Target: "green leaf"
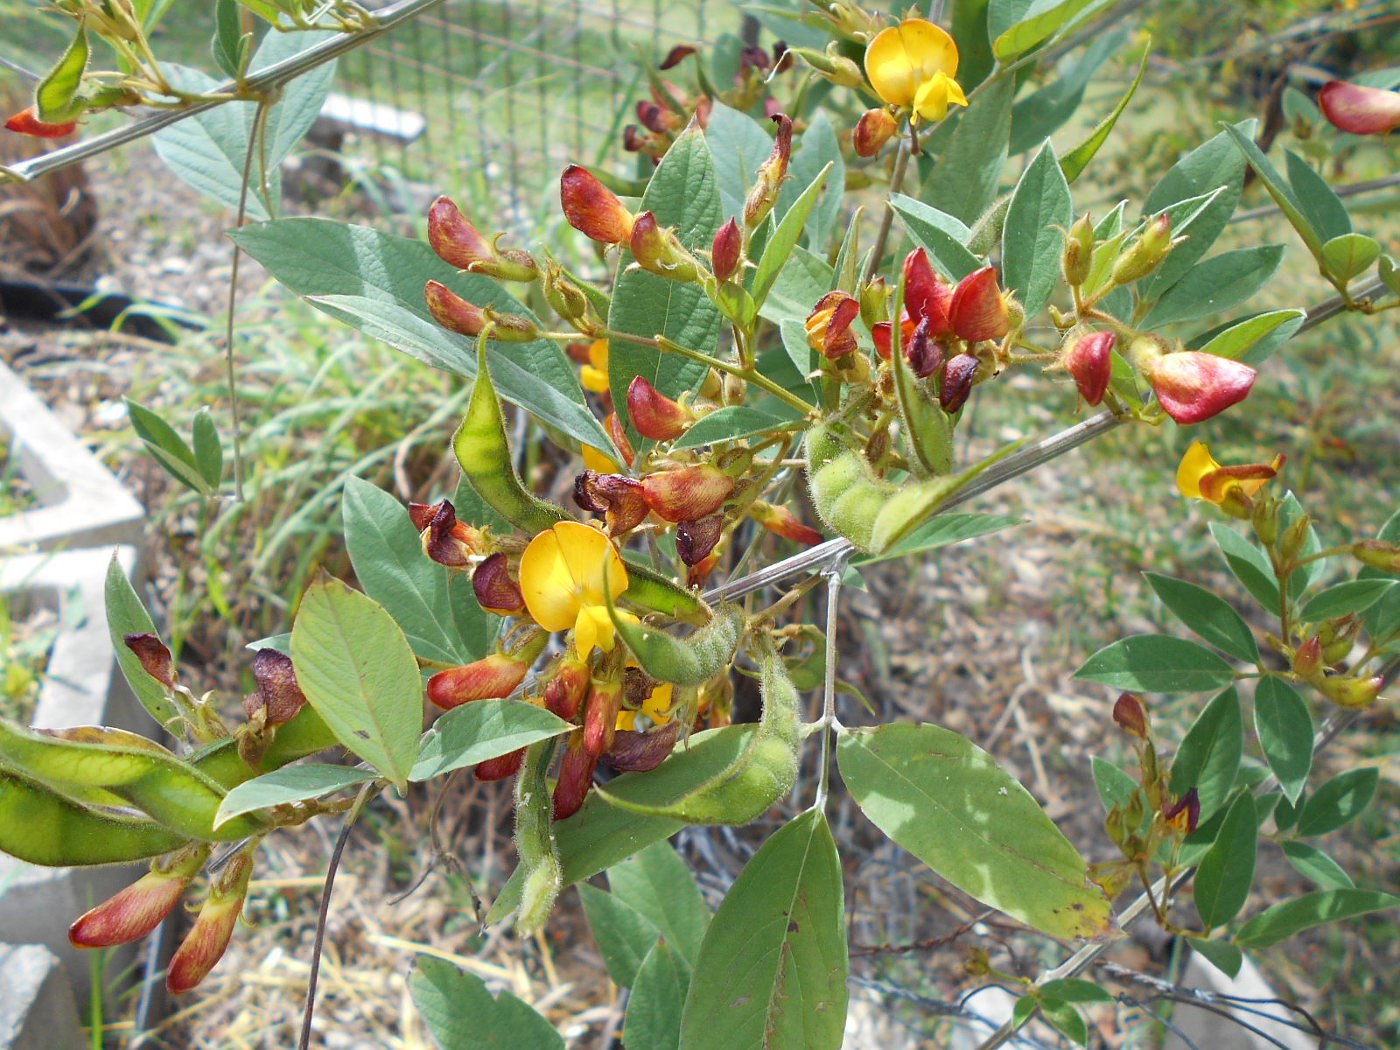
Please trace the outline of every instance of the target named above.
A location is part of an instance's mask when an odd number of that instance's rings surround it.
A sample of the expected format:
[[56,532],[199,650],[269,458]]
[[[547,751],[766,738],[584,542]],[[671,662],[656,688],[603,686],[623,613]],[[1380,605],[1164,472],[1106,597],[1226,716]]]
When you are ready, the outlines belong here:
[[658,931],[655,925],[615,895],[585,883],[578,886],[581,903],[596,945],[613,982],[621,987],[631,988],[636,980],[638,969],[657,940]]
[[1074,1042],[1083,1046],[1088,1046],[1088,1031],[1086,1023],[1078,1010],[1069,1004],[1046,996],[1039,1002],[1041,1013],[1050,1024]]
[[303,597],[293,626],[291,647],[298,683],[310,703],[343,745],[371,765],[402,790],[417,754],[423,715],[423,692],[416,659],[405,635],[382,606],[337,580],[322,577],[310,585]]
[[1251,298],[1273,276],[1281,261],[1284,248],[1280,245],[1266,245],[1225,252],[1200,263],[1165,292],[1141,324],[1150,329],[1221,313]]
[[148,450],[174,478],[202,495],[209,495],[211,486],[201,470],[195,453],[171,426],[156,413],[128,398],[126,402],[128,417],[136,434],[146,446]]
[[1310,844],[1299,841],[1290,840],[1282,843],[1283,852],[1294,868],[1305,877],[1325,888],[1341,889],[1354,888],[1354,883],[1350,876],[1328,855]]
[[1234,945],[1226,941],[1194,937],[1186,938],[1193,949],[1218,969],[1231,978],[1237,976],[1243,964],[1243,953]]
[[773,234],[764,247],[753,277],[750,292],[755,303],[760,304],[766,299],[778,275],[799,239],[812,212],[832,173],[834,165],[829,164],[821,169],[783,217]]
[[701,418],[673,443],[673,449],[693,448],[749,436],[793,428],[799,418],[796,412],[781,402],[770,400],[761,409],[744,405],[725,406]]
[[[474,274],[461,274],[438,257],[427,243],[341,222],[309,218],[294,218],[244,227],[227,234],[282,284],[340,321],[386,341],[412,357],[453,374],[474,378],[477,371],[477,342],[444,330],[433,321],[422,292],[427,281],[435,279],[470,302],[505,313],[528,315],[529,311],[492,279]],[[501,396],[582,442],[605,450],[612,442],[588,408],[574,366],[556,344],[543,340],[523,344],[487,345],[493,379]]]
[[[806,249],[797,247],[780,273],[767,299],[760,310],[760,316],[780,326],[787,321],[796,321],[801,332],[803,322],[823,295],[834,288],[835,274],[830,264]],[[811,368],[798,364],[798,371],[805,376]]]
[[1235,360],[1257,367],[1280,345],[1294,334],[1306,318],[1306,312],[1301,310],[1279,310],[1259,314],[1244,320],[1230,323],[1214,333],[1199,349],[1210,354]]
[[1074,978],[1068,978],[1049,981],[1039,986],[1038,991],[1043,997],[1069,1003],[1080,1002],[1113,1002],[1114,998],[1108,991],[1090,981]]
[[223,453],[218,431],[209,408],[203,407],[195,414],[193,426],[193,452],[200,474],[211,490],[218,488],[222,480],[223,464]]
[[1064,232],[1073,222],[1073,209],[1068,186],[1052,144],[1048,140],[1020,178],[1012,197],[1004,226],[1002,274],[1006,287],[1018,293],[1028,318],[1032,318],[1044,308],[1062,279],[1060,262],[1064,244]]
[[452,665],[465,665],[485,655],[494,636],[494,625],[477,604],[468,574],[455,573],[431,560],[423,552],[420,536],[404,507],[394,497],[370,483],[352,476],[346,479],[342,495],[342,513],[345,541],[357,579],[367,595],[383,606],[405,632],[418,656]]
[[1029,50],[1050,37],[1072,18],[1098,0],[1034,0],[1027,11],[1013,26],[993,39],[993,54],[1004,62]]
[[1243,751],[1243,721],[1237,691],[1232,687],[1217,694],[1195,719],[1182,742],[1171,765],[1170,791],[1177,798],[1181,798],[1193,787],[1197,790],[1201,807],[1200,822],[1207,822],[1227,799],[1238,773]]
[[457,968],[444,960],[419,955],[417,969],[409,978],[409,988],[413,1001],[440,1050],[564,1050],[565,1043],[550,1023],[527,1004],[504,989],[494,998],[481,977]]
[[790,178],[780,189],[776,212],[783,216],[794,206],[799,188],[809,184],[826,165],[831,165],[825,186],[807,224],[805,243],[814,250],[823,252],[837,229],[845,199],[845,166],[839,141],[826,109],[818,109],[812,116],[793,153],[789,167]]
[[1364,611],[1386,596],[1400,581],[1382,578],[1378,579],[1361,579],[1341,583],[1325,589],[1308,600],[1298,614],[1298,618],[1304,622],[1315,623]]
[[1310,709],[1306,701],[1291,684],[1281,678],[1271,675],[1261,680],[1256,690],[1254,701],[1254,717],[1256,733],[1267,760],[1289,802],[1296,804],[1305,786],[1312,765],[1314,741],[1314,725]]
[[35,93],[35,109],[39,120],[54,123],[64,123],[72,120],[82,113],[81,99],[74,105],[89,59],[90,53],[85,22],[80,21],[74,38],[56,64],[38,84]]
[[975,223],[995,198],[1006,159],[1012,102],[1016,86],[1014,76],[998,76],[983,83],[966,111],[958,114],[951,136],[940,152],[930,174],[925,178],[918,198],[937,210],[951,215],[968,224]]
[[1114,808],[1128,805],[1138,789],[1138,782],[1119,766],[1098,756],[1091,756],[1091,770],[1101,802],[1107,813]]
[[301,801],[335,793],[376,778],[374,772],[352,767],[311,763],[285,767],[254,778],[232,788],[219,805],[213,824],[215,828],[237,816],[272,806]]
[[1266,948],[1308,928],[1396,907],[1400,902],[1400,898],[1381,892],[1357,889],[1334,889],[1314,892],[1272,907],[1246,922],[1235,937],[1237,945],[1246,950]]
[[628,1000],[623,1029],[623,1045],[650,1050],[676,1050],[680,1045],[682,1017],[691,975],[690,967],[677,951],[664,939],[653,945],[639,968]]
[[1325,178],[1310,166],[1302,157],[1290,150],[1285,150],[1285,165],[1289,184],[1307,221],[1324,244],[1352,232],[1352,224],[1345,206]]
[[1096,37],[1077,59],[1063,59],[1046,85],[1014,104],[1008,152],[1013,156],[1025,152],[1038,145],[1060,128],[1075,114],[1082,101],[1086,87],[1102,65],[1128,38],[1128,29],[1119,30]]
[[[647,338],[662,336],[685,347],[705,353],[713,352],[719,335],[721,315],[699,285],[678,282],[635,268],[627,269],[631,255],[624,250],[607,320],[610,329]],[[715,156],[698,127],[685,131],[671,146],[650,180],[641,201],[640,209],[652,211],[660,225],[675,227],[682,244],[691,250],[708,250],[723,219]],[[620,417],[630,424],[626,409],[628,388],[634,376],[643,376],[662,393],[674,399],[701,382],[707,368],[689,359],[621,339],[610,340],[609,371],[613,400]]]
[[[718,192],[720,215],[716,228],[730,216],[742,225],[744,207],[749,190],[753,184],[759,167],[772,154],[775,137],[754,119],[720,102],[716,102],[712,107],[705,134],[713,160],[713,180]],[[675,220],[661,220],[663,225],[671,224]]]
[[1214,843],[1199,863],[1194,882],[1194,900],[1196,908],[1207,930],[1223,925],[1235,917],[1246,903],[1252,884],[1257,851],[1258,824],[1252,795],[1246,791],[1240,793],[1229,809]]
[[1242,126],[1226,126],[1225,131],[1254,170],[1270,195],[1294,227],[1314,257],[1320,257],[1322,239],[1319,232],[1305,215],[1302,204],[1292,188],[1245,131],[1241,130]]
[[242,75],[243,64],[252,41],[252,34],[242,32],[237,0],[215,0],[215,31],[211,44],[211,54],[221,71],[232,80]]
[[1378,259],[1382,251],[1380,243],[1367,235],[1356,233],[1346,233],[1326,241],[1322,248],[1322,265],[1329,275],[1344,283],[1369,269]]
[[1279,608],[1279,595],[1277,583],[1269,560],[1259,547],[1245,538],[1237,531],[1223,524],[1213,523],[1210,527],[1210,531],[1228,568],[1258,603],[1270,610]]
[[[314,67],[282,86],[279,100],[268,112],[266,123],[266,163],[270,166],[279,165],[300,143],[320,114],[334,78],[337,62],[331,61]],[[303,52],[316,44],[333,37],[335,33],[312,30],[298,30],[289,32],[270,32],[265,35],[249,64],[251,72],[258,72]]]
[[810,809],[774,834],[750,860],[730,890],[706,932],[683,1013],[681,1050],[837,1050],[842,1045],[848,998],[846,983],[848,966],[841,866],[834,841],[822,812]]
[[124,644],[124,635],[133,634],[156,633],[155,625],[114,553],[107,570],[104,585],[105,614],[112,646],[123,675],[143,707],[159,725],[169,731],[180,716],[178,710],[167,696],[165,688],[147,673],[138,657]]
[[1147,67],[1151,49],[1151,42],[1149,38],[1139,62],[1137,71],[1132,82],[1112,111],[1102,120],[1079,145],[1073,148],[1060,159],[1061,167],[1068,182],[1073,183],[1083,172],[1111,133],[1139,87]]
[[957,45],[960,56],[959,80],[965,91],[970,91],[981,83],[992,69],[994,62],[991,51],[987,25],[989,0],[961,0],[953,6],[950,31]]
[[414,782],[425,781],[455,770],[501,756],[534,743],[570,732],[575,727],[544,708],[517,700],[503,699],[487,699],[461,705],[442,715],[422,740],[421,750],[408,778]]
[[608,869],[609,886],[613,894],[648,920],[677,952],[688,968],[695,964],[710,914],[688,865],[666,842],[659,842],[649,846],[627,861]]
[[1098,888],[1087,884],[1087,864],[1022,785],[998,766],[991,756],[961,735],[937,726],[898,724],[846,731],[837,743],[841,775],[865,815],[888,836],[962,891],[1054,937],[1099,937],[1111,928],[1111,906]]
[[966,247],[971,235],[969,228],[957,217],[900,193],[890,197],[890,205],[901,220],[916,246],[925,248],[936,267],[956,283],[980,267],[982,261]]
[[1306,799],[1298,818],[1296,832],[1299,836],[1306,837],[1326,834],[1340,829],[1365,811],[1375,794],[1380,773],[1376,767],[1365,767],[1343,773],[1320,787]]
[[1025,519],[999,514],[948,513],[938,515],[878,555],[867,555],[857,558],[852,564],[858,566],[926,552],[1024,523]]
[[1075,672],[1075,677],[1120,689],[1167,693],[1197,692],[1221,688],[1233,681],[1233,670],[1227,662],[1210,650],[1192,641],[1163,635],[1139,635],[1121,639],[1098,651]]
[[1177,619],[1205,640],[1237,659],[1252,663],[1259,663],[1260,654],[1252,632],[1239,613],[1224,600],[1209,590],[1183,580],[1147,571],[1144,575],[1157,595]]

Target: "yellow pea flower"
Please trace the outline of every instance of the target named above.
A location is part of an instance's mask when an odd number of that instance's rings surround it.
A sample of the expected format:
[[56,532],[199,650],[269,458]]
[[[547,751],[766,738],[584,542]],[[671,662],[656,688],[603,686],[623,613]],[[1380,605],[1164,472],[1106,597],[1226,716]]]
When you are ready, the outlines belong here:
[[601,338],[591,343],[588,349],[588,363],[581,368],[580,377],[581,383],[586,390],[601,394],[609,392],[610,388],[608,369],[609,343]]
[[635,731],[637,714],[642,714],[647,716],[654,725],[667,724],[671,719],[673,684],[664,682],[659,683],[643,703],[639,711],[625,709],[618,712],[617,726],[619,730]]
[[1230,512],[1243,508],[1246,517],[1250,498],[1275,476],[1286,458],[1281,454],[1276,456],[1270,464],[1250,464],[1226,466],[1216,461],[1205,443],[1196,440],[1187,450],[1179,466],[1176,479],[1178,488],[1185,497],[1210,502]]
[[[605,594],[610,591],[615,599],[630,585],[625,565],[615,546],[602,532],[579,522],[563,521],[534,537],[522,555],[519,574],[521,590],[529,613],[542,628],[551,632],[573,629],[575,651],[584,658],[595,648],[611,652],[615,643],[615,629],[607,611]],[[629,612],[618,614],[636,621]]]
[[967,98],[955,78],[960,58],[955,42],[945,30],[923,19],[910,19],[881,31],[870,43],[865,54],[865,71],[878,96],[888,104],[912,109],[918,119],[930,122],[944,120],[950,105],[968,106]]

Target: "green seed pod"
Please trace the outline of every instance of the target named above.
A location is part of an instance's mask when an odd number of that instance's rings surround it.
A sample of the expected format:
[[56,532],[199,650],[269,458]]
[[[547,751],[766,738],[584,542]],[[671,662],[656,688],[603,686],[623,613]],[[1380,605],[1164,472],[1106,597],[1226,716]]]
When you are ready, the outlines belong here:
[[744,615],[740,607],[732,604],[721,606],[710,621],[682,640],[651,627],[635,624],[618,616],[609,596],[609,611],[621,639],[636,656],[642,668],[653,678],[679,685],[698,685],[727,668],[732,660],[744,627]]
[[698,594],[675,583],[655,570],[629,562],[627,566],[629,585],[624,597],[628,602],[678,620],[702,626],[712,618],[713,612]]
[[516,843],[524,878],[520,908],[517,918],[517,930],[522,936],[531,934],[543,927],[562,887],[562,869],[552,827],[552,801],[546,778],[546,774],[554,751],[554,740],[539,741],[526,749],[524,763],[515,787]]
[[516,472],[511,459],[500,402],[489,374],[485,339],[478,343],[478,371],[465,417],[453,437],[453,448],[459,464],[472,487],[488,505],[513,525],[529,533],[539,533],[568,518],[562,509],[529,493]]
[[230,789],[257,775],[280,768],[296,760],[340,744],[316,711],[307,705],[290,721],[275,728],[275,737],[263,752],[255,769],[238,752],[238,741],[234,738],[225,738],[200,749],[189,757],[189,763],[223,788]]
[[106,791],[184,837],[206,841],[233,841],[267,831],[268,823],[256,814],[245,814],[214,828],[214,818],[225,791],[216,781],[147,740],[143,746],[98,742],[94,738],[105,736],[117,741],[130,735],[99,729],[69,733],[69,737],[27,730],[0,721],[0,761],[15,772],[42,783],[62,795],[81,796],[95,789]]
[[159,856],[184,846],[188,839],[150,820],[131,820],[100,814],[68,800],[47,787],[12,774],[0,773],[0,852],[37,865],[56,867],[128,863]]

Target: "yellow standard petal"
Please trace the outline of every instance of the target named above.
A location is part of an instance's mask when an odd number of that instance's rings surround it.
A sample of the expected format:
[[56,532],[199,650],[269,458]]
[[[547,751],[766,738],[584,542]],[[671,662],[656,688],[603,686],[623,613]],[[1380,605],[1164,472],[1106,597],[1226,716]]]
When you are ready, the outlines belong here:
[[520,579],[521,590],[529,613],[545,630],[552,632],[566,630],[574,625],[579,605],[574,581],[563,556],[559,539],[554,528],[536,535],[527,547],[521,558]]
[[581,368],[580,379],[585,389],[597,393],[607,393],[610,388],[608,368],[609,346],[607,340],[597,340],[590,344],[588,353],[589,363]]
[[610,540],[600,531],[582,523],[565,521],[534,537],[521,557],[520,584],[528,611],[540,626],[551,632],[574,629],[576,651],[584,657],[596,646],[608,652],[614,645],[614,628],[606,609],[606,592],[616,597],[625,591],[629,582],[624,562]]
[[591,446],[582,445],[582,456],[585,467],[599,473],[618,473],[621,469],[620,464],[615,460],[600,450]]
[[1220,468],[1220,464],[1211,455],[1209,446],[1200,441],[1194,441],[1184,455],[1178,468],[1176,480],[1178,488],[1184,497],[1194,499],[1204,499],[1200,485],[1202,479],[1208,474]]
[[[948,79],[956,76],[959,58],[956,44],[948,33],[933,23],[920,19],[911,19],[881,31],[870,43],[865,54],[865,70],[874,90],[886,103],[904,107],[913,106],[920,87],[931,81],[939,74]],[[954,84],[956,95],[950,89],[946,98],[957,103],[963,94]]]

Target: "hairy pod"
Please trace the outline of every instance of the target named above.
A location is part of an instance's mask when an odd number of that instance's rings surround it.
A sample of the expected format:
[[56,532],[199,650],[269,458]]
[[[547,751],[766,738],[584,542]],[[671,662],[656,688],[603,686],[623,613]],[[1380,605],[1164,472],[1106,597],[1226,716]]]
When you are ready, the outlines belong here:
[[521,903],[517,921],[517,930],[523,935],[531,934],[542,927],[552,909],[562,885],[562,869],[552,827],[553,804],[545,777],[554,751],[554,741],[546,740],[527,747],[524,763],[515,787],[516,844],[524,877]]
[[643,670],[656,680],[682,685],[698,685],[729,667],[743,630],[745,621],[742,609],[734,604],[719,606],[710,622],[681,640],[655,628],[630,622],[619,616],[610,599],[609,611],[619,635],[636,657]]

